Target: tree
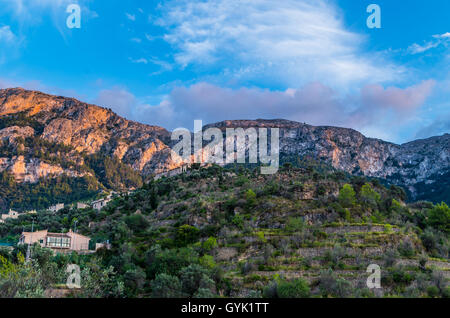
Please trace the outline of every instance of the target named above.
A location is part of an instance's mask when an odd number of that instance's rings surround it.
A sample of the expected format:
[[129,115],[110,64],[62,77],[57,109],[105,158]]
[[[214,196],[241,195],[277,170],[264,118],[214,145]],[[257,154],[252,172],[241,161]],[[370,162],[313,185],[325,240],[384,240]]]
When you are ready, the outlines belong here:
[[250,189],[246,191],[245,196],[246,200],[247,200],[246,204],[246,208],[249,209],[255,206],[256,204],[256,196],[255,192],[251,189]]
[[196,241],[199,235],[199,231],[196,227],[186,224],[179,227],[176,232],[175,239],[176,244],[181,247],[192,243]]
[[361,189],[361,193],[360,195],[363,202],[373,207],[375,207],[380,200],[380,194],[378,193],[374,190],[373,189],[369,183],[366,183]]
[[345,184],[342,189],[341,189],[339,194],[338,199],[340,203],[343,207],[348,208],[352,207],[355,204],[356,200],[355,192],[353,188],[350,184]]
[[447,204],[443,202],[440,204],[435,205],[429,212],[428,215],[428,224],[434,228],[448,233],[450,232],[450,209],[447,205]]
[[151,283],[152,292],[151,294],[153,298],[179,298],[183,296],[181,290],[181,284],[178,278],[164,273],[157,275],[155,279]]
[[200,288],[213,290],[215,283],[209,277],[209,271],[201,266],[197,264],[192,264],[185,268],[180,271],[180,278],[182,286],[183,291],[190,296],[193,296]]
[[210,251],[218,246],[216,238],[212,237],[210,237],[205,241],[203,242],[202,247],[205,251]]

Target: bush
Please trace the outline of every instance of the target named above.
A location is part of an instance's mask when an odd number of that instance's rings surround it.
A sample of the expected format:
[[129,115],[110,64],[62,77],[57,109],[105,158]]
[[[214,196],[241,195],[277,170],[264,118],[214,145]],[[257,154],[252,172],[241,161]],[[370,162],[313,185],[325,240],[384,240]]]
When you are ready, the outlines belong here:
[[440,203],[442,204],[438,204],[431,209],[428,214],[428,224],[434,228],[443,231],[447,233],[450,233],[450,209],[445,202]]
[[298,218],[289,218],[288,222],[286,226],[286,229],[291,232],[300,232],[303,230],[304,226],[304,222],[302,218],[300,217],[296,217]]
[[278,283],[277,288],[277,294],[279,298],[306,298],[310,297],[310,289],[306,281],[300,278],[294,280],[289,282],[287,281],[282,281]]
[[360,197],[364,203],[372,207],[376,207],[378,202],[380,201],[380,194],[373,190],[370,184],[366,183],[361,189]]
[[152,292],[151,294],[153,298],[179,298],[183,296],[181,290],[181,284],[178,278],[167,274],[158,274],[155,279],[151,283]]
[[175,238],[175,242],[177,246],[182,247],[195,242],[198,238],[200,232],[196,227],[189,225],[186,224],[179,227],[176,232]]
[[[180,278],[182,286],[182,290],[190,297],[197,293],[201,289],[206,289],[213,290],[215,283],[209,277],[209,271],[201,266],[196,264],[192,264],[185,268],[180,271]],[[201,293],[204,294],[204,291]]]
[[255,192],[251,189],[248,189],[245,194],[246,204],[246,208],[249,209],[255,206],[256,204],[256,196]]
[[408,240],[405,240],[398,246],[398,250],[401,256],[402,255],[404,257],[409,258],[413,257],[416,253],[415,249],[412,243]]
[[349,296],[352,292],[350,283],[344,280],[345,279],[336,278],[331,269],[328,271],[322,271],[319,278],[319,288],[322,294],[322,296],[326,297],[330,296],[334,297],[343,298]]
[[434,298],[435,298],[439,296],[439,289],[435,286],[429,286],[427,289],[427,293],[429,297]]
[[218,246],[216,238],[212,237],[210,237],[205,241],[203,242],[202,247],[205,251],[210,251]]

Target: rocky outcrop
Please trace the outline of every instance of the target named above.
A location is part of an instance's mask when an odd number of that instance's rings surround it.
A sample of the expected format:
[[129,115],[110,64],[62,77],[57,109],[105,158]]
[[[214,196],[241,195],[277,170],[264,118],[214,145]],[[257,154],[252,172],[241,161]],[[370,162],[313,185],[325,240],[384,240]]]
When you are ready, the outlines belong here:
[[[0,119],[20,114],[37,122],[43,126],[43,130],[39,137],[50,142],[62,143],[71,146],[79,153],[84,152],[90,154],[101,152],[111,156],[116,156],[131,167],[146,174],[163,171],[167,168],[174,165],[171,159],[169,144],[170,140],[170,133],[162,127],[146,125],[124,119],[107,109],[97,106],[83,103],[75,99],[49,95],[39,92],[26,90],[19,88],[0,90]],[[9,143],[18,136],[26,137],[35,134],[30,127],[14,127],[4,128],[0,133],[0,138],[8,138]],[[37,175],[33,178],[22,178],[23,163],[17,162],[9,168],[19,180],[36,180]],[[42,168],[35,171],[43,171],[47,169]]]
[[235,121],[226,121],[206,126],[205,128],[216,126],[221,129],[243,127],[241,128],[259,127],[280,129],[280,155],[289,155],[309,156],[328,163],[337,169],[343,170],[350,173],[385,179],[393,183],[407,187],[414,198],[417,194],[416,183],[423,182],[430,184],[435,183],[440,177],[450,172],[450,138],[449,134],[399,145],[372,138],[368,138],[353,129],[323,126],[317,127],[301,123],[284,120],[239,120]]

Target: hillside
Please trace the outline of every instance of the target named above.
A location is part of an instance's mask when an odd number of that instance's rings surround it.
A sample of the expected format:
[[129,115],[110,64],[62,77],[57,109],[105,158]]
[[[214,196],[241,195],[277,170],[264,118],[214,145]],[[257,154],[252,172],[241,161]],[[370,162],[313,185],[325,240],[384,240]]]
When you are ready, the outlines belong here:
[[[133,193],[114,200],[100,214],[90,209],[80,210],[65,209],[57,214],[42,212],[37,215],[34,229],[48,229],[52,231],[67,231],[76,219],[80,233],[90,236],[96,242],[111,241],[112,250],[100,250],[92,256],[59,256],[52,260],[44,257],[40,248],[34,251],[42,266],[56,272],[43,283],[47,289],[60,282],[56,264],[66,264],[73,262],[81,265],[83,278],[88,281],[78,295],[89,297],[211,297],[215,296],[236,297],[449,297],[449,250],[450,210],[446,204],[434,206],[427,202],[404,204],[405,194],[399,187],[385,188],[376,180],[354,177],[313,162],[307,162],[300,168],[286,164],[278,174],[270,176],[258,174],[258,170],[228,169],[217,167],[191,171],[178,177],[150,182]],[[23,228],[30,230],[32,216],[21,216],[20,220],[12,220],[0,225],[0,237],[14,240]],[[381,289],[369,290],[366,286],[367,275],[366,270],[369,264],[378,264],[382,269]],[[20,251],[24,252],[24,247],[15,249],[9,257],[13,263]],[[89,277],[89,273],[95,273],[96,282]]]

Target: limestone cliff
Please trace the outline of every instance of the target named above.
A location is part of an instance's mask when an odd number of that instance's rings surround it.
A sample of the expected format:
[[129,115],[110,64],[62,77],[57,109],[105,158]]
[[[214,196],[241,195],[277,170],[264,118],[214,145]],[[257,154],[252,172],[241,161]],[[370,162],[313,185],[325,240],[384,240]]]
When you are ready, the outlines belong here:
[[222,129],[240,127],[244,128],[253,127],[280,128],[280,155],[296,155],[303,156],[307,155],[330,164],[337,169],[343,170],[350,173],[385,179],[395,184],[406,187],[413,197],[420,197],[416,185],[420,183],[434,184],[450,173],[450,134],[423,140],[418,140],[401,145],[394,144],[377,139],[367,138],[360,133],[352,129],[322,126],[318,127],[291,121],[283,120],[238,120],[234,121],[226,121],[206,126],[205,128],[213,126]]
[[[0,138],[8,143],[12,143],[20,136],[24,138],[31,136],[37,136],[49,142],[62,143],[74,148],[73,155],[83,152],[89,154],[101,152],[110,156],[116,156],[125,163],[137,170],[147,174],[164,170],[168,167],[174,165],[171,161],[169,144],[170,140],[170,133],[162,127],[146,125],[124,119],[110,110],[101,107],[80,102],[76,99],[50,95],[35,91],[29,91],[19,88],[0,90],[0,120],[19,114],[41,125],[41,132],[36,131],[32,128],[27,126],[23,127],[13,126],[0,130]],[[26,177],[23,176],[34,171],[41,176],[62,172],[56,167],[46,169],[33,163],[33,158],[29,158],[26,163],[17,158],[6,158],[10,161],[8,166],[5,162],[1,167],[6,167],[15,175],[18,180],[29,181],[38,179],[38,175]],[[30,170],[30,164],[34,167]]]

